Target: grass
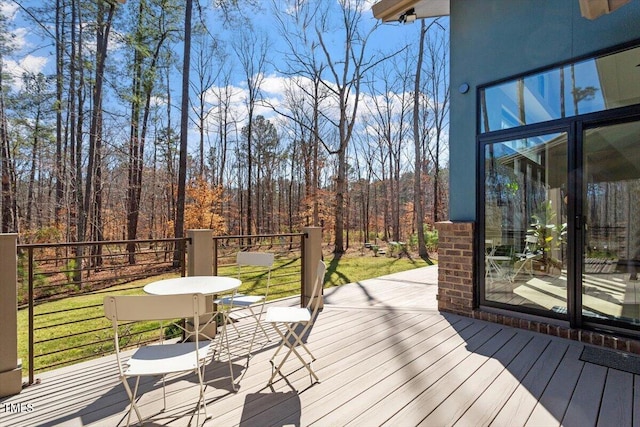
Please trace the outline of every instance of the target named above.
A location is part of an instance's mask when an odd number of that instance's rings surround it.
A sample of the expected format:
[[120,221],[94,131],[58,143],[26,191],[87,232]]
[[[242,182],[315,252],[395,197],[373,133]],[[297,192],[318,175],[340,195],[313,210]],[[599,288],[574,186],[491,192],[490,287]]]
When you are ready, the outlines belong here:
[[327,273],[325,277],[325,287],[335,286],[350,283],[412,269],[432,265],[431,261],[427,262],[419,258],[410,259],[405,257],[399,258],[364,256],[336,256],[332,255],[324,259],[327,265]]
[[[174,273],[158,276],[112,287],[104,291],[71,297],[56,301],[40,304],[35,307],[35,341],[41,341],[34,345],[36,371],[46,370],[71,364],[78,360],[99,356],[113,350],[112,332],[110,322],[104,317],[102,305],[104,296],[109,294],[130,295],[139,295],[144,294],[142,287],[149,282],[176,276]],[[377,257],[366,255],[326,256],[327,270],[325,278],[325,287],[335,286],[429,265],[430,263],[420,259]],[[277,259],[272,274],[269,300],[300,294],[300,259]],[[18,352],[23,364],[23,374],[28,374],[28,309],[18,311]],[[263,293],[266,276],[262,271],[252,270],[241,276],[243,284],[239,292],[250,293]],[[158,337],[158,322],[132,325],[133,332],[139,332],[139,335],[132,334],[134,341],[127,344],[135,345],[142,340]],[[236,276],[238,267],[228,266],[219,268],[218,274]]]

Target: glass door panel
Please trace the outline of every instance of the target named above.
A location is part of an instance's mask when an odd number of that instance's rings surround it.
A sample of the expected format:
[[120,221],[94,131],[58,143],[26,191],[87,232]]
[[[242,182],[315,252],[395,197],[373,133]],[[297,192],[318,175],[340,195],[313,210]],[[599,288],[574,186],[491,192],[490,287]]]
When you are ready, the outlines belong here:
[[605,320],[634,325],[640,325],[640,283],[637,278],[640,267],[640,121],[588,129],[583,134],[583,177],[582,214],[585,224],[583,232],[584,243],[581,270],[582,316],[586,320],[599,322]]
[[552,312],[554,317],[567,315],[566,236],[567,211],[566,207],[567,157],[567,132],[560,132],[502,142],[486,144],[484,150],[485,173],[484,238],[484,301],[523,307],[537,311]]

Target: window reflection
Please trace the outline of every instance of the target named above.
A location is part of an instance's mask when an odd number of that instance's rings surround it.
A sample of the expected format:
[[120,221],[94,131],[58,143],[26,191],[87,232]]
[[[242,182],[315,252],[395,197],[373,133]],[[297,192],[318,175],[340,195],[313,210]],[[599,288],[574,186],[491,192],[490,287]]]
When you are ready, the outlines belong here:
[[582,315],[596,321],[607,319],[640,326],[640,284],[638,280],[638,272],[640,265],[640,147],[638,143],[640,135],[640,121],[595,128],[584,132],[583,164],[584,168],[583,209],[585,224],[582,269]]
[[555,312],[560,316],[566,313],[567,302],[566,281],[566,207],[565,198],[567,170],[567,133],[556,133],[485,145],[485,168],[485,240],[484,244],[485,262],[484,280],[485,286],[485,300],[510,305],[527,306],[535,310]]
[[640,103],[640,46],[624,51],[574,63],[561,67],[527,76],[483,89],[480,94],[481,104],[481,131],[487,132],[568,117]]

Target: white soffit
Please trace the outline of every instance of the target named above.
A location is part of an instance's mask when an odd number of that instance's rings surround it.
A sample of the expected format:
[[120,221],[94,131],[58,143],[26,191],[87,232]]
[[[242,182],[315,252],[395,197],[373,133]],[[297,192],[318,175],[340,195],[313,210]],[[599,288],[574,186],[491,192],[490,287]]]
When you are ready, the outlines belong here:
[[398,21],[402,15],[411,9],[414,9],[417,19],[441,16],[446,16],[450,14],[450,0],[381,0],[373,5],[372,9],[375,18],[382,20],[384,22],[389,22]]

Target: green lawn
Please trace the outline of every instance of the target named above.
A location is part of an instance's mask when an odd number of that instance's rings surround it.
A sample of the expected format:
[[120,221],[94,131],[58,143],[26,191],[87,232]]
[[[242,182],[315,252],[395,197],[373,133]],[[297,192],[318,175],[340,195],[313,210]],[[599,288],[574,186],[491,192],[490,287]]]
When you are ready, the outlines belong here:
[[[35,307],[35,341],[44,341],[34,345],[34,351],[37,356],[35,364],[37,370],[45,370],[44,366],[53,368],[71,364],[74,360],[98,356],[103,353],[112,351],[113,345],[110,324],[103,315],[102,301],[105,295],[110,294],[130,295],[143,294],[142,287],[149,282],[165,278],[175,277],[175,273],[163,275],[113,287],[105,291],[66,298],[58,301],[40,304]],[[325,287],[337,286],[370,278],[430,265],[422,259],[375,257],[368,254],[337,257],[331,255],[326,257],[327,271],[325,278]],[[273,269],[269,300],[300,294],[299,260],[279,259]],[[28,374],[28,309],[23,309],[18,311],[18,353],[23,362],[24,375]],[[264,274],[250,273],[241,278],[243,282],[240,292],[250,293],[254,291],[260,292],[265,280]],[[144,325],[136,324],[134,331],[151,329],[154,331],[140,335],[137,339],[145,339],[158,335],[158,322]],[[235,266],[219,268],[218,275],[235,275],[237,271]]]

